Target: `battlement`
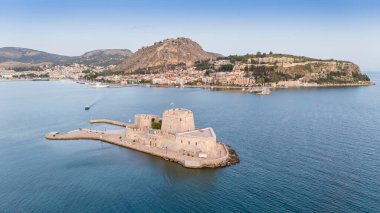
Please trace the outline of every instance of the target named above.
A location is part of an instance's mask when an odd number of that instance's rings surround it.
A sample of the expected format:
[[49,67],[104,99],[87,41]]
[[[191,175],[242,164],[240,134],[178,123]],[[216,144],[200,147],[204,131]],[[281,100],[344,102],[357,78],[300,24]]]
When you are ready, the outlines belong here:
[[193,114],[193,112],[187,109],[180,108],[178,109],[171,109],[164,111],[162,121],[162,126],[161,130],[166,133],[176,133],[190,131],[195,129],[194,119]]
[[164,111],[163,116],[171,116],[169,115],[183,117],[189,116],[193,116],[193,112],[187,109],[181,108],[174,108],[176,109],[171,109]]

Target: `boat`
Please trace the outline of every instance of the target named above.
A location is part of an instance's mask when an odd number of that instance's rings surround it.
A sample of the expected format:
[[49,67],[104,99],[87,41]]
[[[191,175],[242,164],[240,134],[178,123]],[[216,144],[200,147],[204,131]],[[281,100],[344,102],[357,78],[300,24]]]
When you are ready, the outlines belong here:
[[94,84],[96,85],[92,86],[95,88],[106,88],[110,86],[106,84],[103,84],[98,82]]
[[265,87],[261,88],[261,91],[256,93],[258,95],[270,95],[271,94],[271,90],[269,88]]
[[90,104],[89,104],[85,106],[85,110],[89,110],[91,106]]
[[32,81],[48,81],[51,79],[47,78],[33,78]]

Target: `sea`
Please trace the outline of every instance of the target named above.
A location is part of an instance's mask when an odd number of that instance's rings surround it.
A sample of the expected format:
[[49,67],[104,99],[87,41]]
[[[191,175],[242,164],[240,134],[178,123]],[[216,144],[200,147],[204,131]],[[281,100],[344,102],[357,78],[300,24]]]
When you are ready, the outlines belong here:
[[[259,96],[232,90],[218,91],[196,88],[160,88],[148,87],[94,88],[73,82],[49,81],[20,81],[0,82],[0,212],[244,212],[380,212],[380,73],[367,73],[377,85],[373,86],[324,88],[280,89],[267,96]],[[44,138],[45,133],[52,131],[66,132],[80,128],[105,129],[119,128],[107,125],[91,125],[87,122],[92,119],[110,119],[127,122],[139,113],[149,113],[162,115],[163,111],[172,107],[189,109],[194,112],[196,127],[213,127],[219,140],[233,147],[240,157],[240,164],[214,169],[189,169],[169,161],[132,150],[97,141],[86,140],[70,141],[49,141]],[[83,110],[86,104],[93,104],[90,110]]]

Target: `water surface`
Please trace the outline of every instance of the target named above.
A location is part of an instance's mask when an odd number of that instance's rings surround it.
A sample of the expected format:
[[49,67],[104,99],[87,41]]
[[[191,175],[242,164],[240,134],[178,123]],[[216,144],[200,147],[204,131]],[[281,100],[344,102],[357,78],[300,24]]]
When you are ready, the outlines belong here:
[[[169,211],[178,212],[192,210],[206,212],[272,211],[279,212],[293,211],[338,212],[380,212],[380,86],[340,88],[295,89],[279,90],[268,96],[258,96],[233,92],[212,91],[200,89],[173,89],[136,87],[96,89],[79,84],[63,82],[0,82],[0,212],[118,212],[122,211],[145,212]],[[161,114],[173,102],[178,107],[188,108],[194,112],[196,127],[213,127],[219,139],[235,148],[241,159],[241,164],[219,169],[188,169],[162,159],[97,141],[46,141],[43,135],[49,131],[68,131],[82,127],[102,129],[111,128],[106,125],[91,126],[87,123],[89,119],[104,118],[126,121],[138,113],[150,113]],[[89,112],[84,110],[84,105],[98,100]],[[372,79],[380,83],[380,74],[371,74]]]

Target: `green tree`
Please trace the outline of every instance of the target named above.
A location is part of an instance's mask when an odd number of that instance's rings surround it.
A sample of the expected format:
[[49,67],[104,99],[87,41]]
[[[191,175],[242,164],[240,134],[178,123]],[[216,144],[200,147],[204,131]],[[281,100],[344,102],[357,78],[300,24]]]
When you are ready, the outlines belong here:
[[219,71],[224,72],[231,72],[233,69],[234,65],[230,64],[226,64],[228,65],[221,65],[219,69]]
[[153,117],[152,121],[151,125],[152,123],[152,128],[155,129],[161,129],[162,124],[162,120],[159,120],[157,123]]
[[278,74],[276,73],[275,73],[271,76],[270,81],[273,82],[278,83],[280,80],[280,78]]
[[257,82],[261,84],[262,86],[265,82],[265,78],[263,77],[259,77],[257,80]]

